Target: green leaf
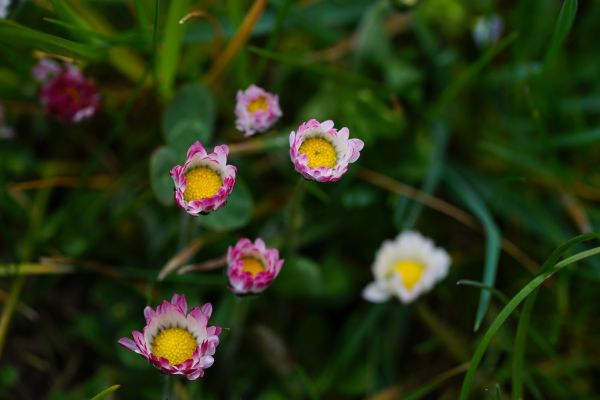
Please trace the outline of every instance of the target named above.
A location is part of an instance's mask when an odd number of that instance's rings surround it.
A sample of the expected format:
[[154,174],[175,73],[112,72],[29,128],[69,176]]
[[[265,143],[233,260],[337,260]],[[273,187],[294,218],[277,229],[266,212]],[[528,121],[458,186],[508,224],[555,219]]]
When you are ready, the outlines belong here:
[[199,217],[199,222],[206,225],[210,228],[217,231],[225,231],[237,229],[246,225],[250,219],[254,204],[250,193],[245,184],[239,179],[238,179],[226,205],[222,208],[216,211],[212,212],[208,215]]
[[[483,283],[493,288],[496,276],[498,260],[500,251],[501,236],[492,216],[483,201],[464,179],[457,173],[451,170],[447,175],[448,182],[460,197],[469,209],[475,214],[482,224],[484,228],[486,236],[486,252],[483,279]],[[491,295],[490,291],[481,291],[480,298],[475,320],[474,331],[478,330],[488,309]]]
[[169,5],[161,50],[159,51],[156,69],[158,84],[158,92],[165,98],[171,98],[176,70],[179,63],[183,34],[186,26],[178,22],[185,14],[189,7],[189,0],[181,0],[179,1],[170,1]]
[[[212,137],[216,112],[213,97],[209,90],[205,87],[199,84],[189,84],[182,87],[177,93],[169,105],[164,116],[162,126],[164,136],[167,142],[172,144],[175,137],[182,134],[180,130],[188,130],[194,126],[199,127],[201,123],[205,130],[197,133],[197,138],[201,138],[205,141],[209,141]],[[181,146],[189,147],[193,141]],[[187,121],[184,125],[181,121]]]
[[581,242],[593,239],[600,239],[600,234],[596,233],[589,233],[574,237],[557,248],[546,261],[542,267],[542,271],[517,293],[501,311],[492,323],[484,335],[477,347],[473,355],[461,389],[460,400],[468,400],[474,376],[486,350],[494,336],[503,324],[517,307],[524,300],[545,281],[564,268],[580,260],[600,253],[600,247],[596,247],[582,252],[558,262],[558,260],[562,255]]
[[544,66],[546,66],[555,59],[573,24],[577,11],[578,4],[577,0],[565,0],[562,6],[552,39],[544,60]]
[[175,124],[174,126],[166,135],[167,146],[177,154],[181,154],[185,155],[190,145],[199,139],[203,144],[209,141],[211,136],[205,124],[201,120],[195,119],[182,119]]
[[275,288],[282,296],[289,297],[295,297],[304,298],[319,295],[323,290],[323,284],[321,276],[321,271],[318,264],[307,258],[296,256],[286,259],[284,266],[277,279],[275,284]]
[[171,168],[177,164],[178,164],[181,158],[175,151],[167,147],[159,147],[152,155],[150,161],[150,176],[151,186],[155,195],[161,204],[168,206],[174,204],[174,196],[173,198],[174,185],[173,181],[169,174]]

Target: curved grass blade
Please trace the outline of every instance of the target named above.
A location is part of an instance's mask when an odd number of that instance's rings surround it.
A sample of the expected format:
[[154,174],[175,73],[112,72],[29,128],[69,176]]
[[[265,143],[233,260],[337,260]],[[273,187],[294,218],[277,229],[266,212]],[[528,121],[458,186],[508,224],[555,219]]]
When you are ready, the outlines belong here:
[[[443,174],[445,163],[445,156],[448,139],[448,132],[445,126],[441,121],[437,121],[432,128],[432,139],[434,143],[425,178],[421,190],[425,193],[430,194],[434,192],[438,185]],[[397,226],[402,230],[411,229],[414,225],[423,207],[421,203],[415,201],[411,201],[405,197],[401,197],[397,205],[395,218]]]
[[496,297],[505,304],[508,303],[509,299],[504,293],[497,289],[493,287],[489,286],[477,281],[470,280],[461,280],[457,281],[456,285],[463,285],[475,287],[479,288],[483,290],[488,290]]
[[532,311],[538,291],[536,289],[526,300],[520,316],[515,340],[512,363],[512,398],[515,400],[519,400],[523,398],[523,389],[522,376],[524,360],[524,355],[527,336]]
[[546,280],[564,268],[576,262],[600,253],[600,246],[578,253],[559,262],[558,259],[566,252],[578,244],[585,241],[593,239],[600,239],[600,233],[589,233],[574,237],[557,248],[546,261],[543,265],[541,272],[519,291],[501,311],[489,327],[476,349],[471,360],[469,369],[464,379],[463,384],[461,389],[460,400],[468,400],[474,376],[486,350],[494,336],[503,324],[517,307],[523,301]]
[[114,385],[104,390],[93,397],[89,400],[99,400],[103,398],[107,395],[114,392],[120,388],[120,385]]
[[[495,223],[491,214],[485,205],[483,201],[464,179],[457,173],[451,170],[447,175],[448,182],[462,199],[466,206],[475,214],[482,224],[484,228],[486,236],[486,250],[483,279],[483,283],[488,286],[493,287],[495,281],[500,250],[501,240],[500,232]],[[478,308],[476,314],[474,326],[474,331],[478,330],[488,309],[491,295],[490,291],[481,291]]]
[[374,81],[359,74],[352,73],[341,69],[337,69],[315,62],[311,62],[301,57],[282,54],[253,46],[248,46],[249,51],[262,57],[295,67],[304,69],[310,72],[353,85],[370,87],[383,93],[390,94],[392,93],[390,89]]
[[417,400],[422,398],[429,394],[438,387],[448,380],[461,373],[467,370],[468,366],[468,362],[457,366],[438,375],[419,388],[412,392],[402,397],[403,400]]
[[452,99],[458,95],[458,94],[474,77],[500,53],[507,47],[516,40],[517,34],[514,32],[504,38],[494,47],[488,50],[472,64],[460,75],[455,79],[453,79],[451,84],[443,91],[431,108],[429,114],[430,116],[435,118]]
[[565,0],[562,5],[561,9],[552,39],[544,60],[544,66],[546,66],[555,59],[573,24],[577,12],[578,2],[577,0]]
[[0,19],[0,38],[14,45],[21,45],[51,53],[56,53],[61,55],[70,56],[81,57],[94,60],[102,59],[106,53],[105,49],[71,41],[63,38],[36,30],[5,19]]
[[560,135],[550,140],[551,146],[557,148],[578,147],[591,145],[595,144],[600,143],[600,129],[596,128],[596,129],[573,133]]

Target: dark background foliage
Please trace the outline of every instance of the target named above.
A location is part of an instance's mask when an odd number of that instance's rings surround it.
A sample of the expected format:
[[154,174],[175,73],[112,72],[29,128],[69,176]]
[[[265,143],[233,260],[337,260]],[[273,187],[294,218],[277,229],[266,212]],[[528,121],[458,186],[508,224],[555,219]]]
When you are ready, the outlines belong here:
[[[531,281],[554,248],[579,233],[600,227],[600,156],[598,56],[600,5],[597,1],[526,0],[508,4],[497,1],[420,0],[412,7],[407,0],[270,0],[251,30],[243,29],[252,9],[265,1],[121,1],[13,1],[8,20],[0,20],[0,96],[16,138],[0,141],[0,270],[1,332],[0,397],[10,399],[89,399],[111,385],[121,384],[113,398],[156,399],[163,397],[166,378],[140,358],[115,342],[143,324],[142,307],[185,292],[191,305],[213,302],[215,324],[226,327],[213,365],[199,382],[171,381],[174,399],[398,398],[458,399],[464,372],[476,346],[504,304],[487,290],[455,283],[459,280],[483,281],[510,298]],[[470,391],[473,398],[503,399],[514,393],[513,363],[517,353],[526,351],[521,373],[526,398],[598,399],[600,360],[598,315],[600,259],[592,257],[546,281],[539,291],[523,349],[514,338],[520,314],[514,312],[492,341]],[[359,293],[372,278],[370,266],[380,243],[411,227],[432,238],[452,255],[449,277],[412,305],[366,303]],[[338,184],[308,183],[298,210],[291,206],[299,177],[288,158],[288,134],[307,118],[331,119],[365,142],[363,154]],[[171,165],[183,162],[186,148],[197,138],[207,145],[231,144],[231,162],[238,167],[238,183],[228,206],[206,218],[190,219],[172,203]],[[260,296],[239,300],[226,289],[227,281],[222,269],[156,278],[165,264],[180,252],[198,244],[192,256],[179,264],[201,263],[218,258],[241,237],[261,237],[284,252],[287,264],[273,285]],[[76,125],[59,124],[44,114],[30,70],[43,55],[70,59],[98,84],[102,95],[102,110],[92,120]],[[235,92],[253,82],[279,94],[284,115],[272,132],[247,140],[234,127]],[[479,48],[471,36],[478,17],[500,14],[505,26],[500,42]],[[229,63],[218,66],[226,46],[245,38]],[[206,16],[175,23],[191,10],[203,10]]]

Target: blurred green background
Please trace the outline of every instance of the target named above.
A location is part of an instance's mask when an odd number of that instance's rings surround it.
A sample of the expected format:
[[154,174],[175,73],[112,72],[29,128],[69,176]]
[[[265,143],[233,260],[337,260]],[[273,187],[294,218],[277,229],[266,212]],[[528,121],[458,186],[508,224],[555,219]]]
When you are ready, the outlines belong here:
[[[117,399],[163,399],[165,377],[138,356],[120,347],[115,341],[143,327],[143,307],[184,292],[191,305],[213,302],[213,323],[225,327],[213,365],[199,381],[174,380],[172,399],[458,399],[470,358],[506,301],[530,282],[553,250],[567,239],[600,227],[600,89],[599,72],[600,1],[523,0],[519,2],[439,0],[222,0],[131,0],[127,1],[35,0],[11,2],[8,18],[0,21],[0,97],[15,138],[0,140],[0,351],[0,397],[8,399],[88,399],[114,384],[122,385],[111,396]],[[599,256],[572,265],[541,285],[534,309],[513,312],[495,336],[473,378],[470,399],[508,399],[520,395],[533,399],[600,399]],[[409,307],[394,301],[375,306],[361,299],[361,290],[372,278],[370,267],[380,243],[409,228],[420,230],[452,255],[450,276]],[[288,133],[308,118],[331,119],[365,142],[365,149],[340,182],[329,184],[308,183],[298,212],[289,208],[299,176],[288,159]],[[209,147],[227,142],[231,147],[230,162],[238,167],[238,182],[227,207],[206,217],[191,219],[173,204],[169,168],[184,161],[186,148],[197,138]],[[281,248],[287,262],[275,283],[260,296],[239,300],[226,289],[227,279],[222,269],[156,278],[168,261],[191,249],[176,265],[202,263],[222,256],[241,237],[263,237],[269,246]],[[44,114],[30,70],[42,56],[71,60],[99,85],[103,110],[82,124],[59,124]],[[253,83],[278,94],[284,115],[272,131],[248,140],[234,128],[235,92]],[[478,46],[472,35],[478,19],[500,16],[505,27],[500,38]],[[589,244],[576,244],[567,255],[591,248]],[[193,10],[201,11],[181,25],[177,21]]]

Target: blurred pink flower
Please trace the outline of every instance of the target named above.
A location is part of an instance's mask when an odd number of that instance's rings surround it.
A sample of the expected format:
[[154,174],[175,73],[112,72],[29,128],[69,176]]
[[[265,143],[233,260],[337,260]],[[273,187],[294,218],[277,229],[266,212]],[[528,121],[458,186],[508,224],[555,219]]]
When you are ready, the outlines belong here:
[[329,120],[322,122],[312,119],[300,125],[297,133],[292,131],[289,138],[290,142],[290,156],[296,170],[302,174],[306,179],[315,180],[320,182],[337,181],[347,172],[350,163],[354,163],[359,157],[364,144],[361,139],[349,139],[349,130],[345,127],[339,130],[335,129],[333,121]]
[[225,205],[233,189],[236,179],[236,167],[232,165],[227,165],[228,146],[224,145],[216,146],[213,153],[208,154],[200,142],[196,141],[188,150],[184,166],[177,165],[171,169],[170,174],[175,184],[175,200],[179,207],[183,209],[190,215],[197,216],[219,209]]
[[54,78],[62,72],[63,68],[61,64],[53,60],[49,59],[41,59],[32,70],[33,75],[35,79],[41,83],[44,83],[49,80]]
[[185,375],[190,381],[204,376],[204,370],[213,365],[214,361],[213,356],[219,343],[220,327],[207,325],[212,312],[212,306],[209,302],[200,307],[195,307],[187,314],[187,301],[184,295],[175,294],[170,302],[165,300],[155,309],[147,306],[144,310],[146,324],[142,332],[132,331],[133,340],[129,338],[121,338],[118,343],[145,358],[154,366],[164,373],[174,375]]
[[251,85],[244,91],[239,90],[237,93],[237,102],[235,110],[236,118],[236,128],[245,133],[246,137],[251,136],[259,132],[263,132],[270,128],[281,116],[282,114],[279,104],[278,96],[267,91],[255,85]]
[[253,244],[248,238],[242,238],[235,245],[228,248],[227,256],[228,268],[227,273],[232,291],[237,294],[260,293],[270,286],[281,270],[285,260],[279,258],[279,251],[276,249],[270,249],[266,247],[264,241],[259,238]]
[[34,77],[43,83],[40,92],[40,99],[45,108],[46,113],[65,123],[76,123],[92,117],[100,109],[100,96],[96,86],[93,82],[84,77],[80,70],[73,65],[68,64],[64,66],[50,60],[41,60],[33,71]]

